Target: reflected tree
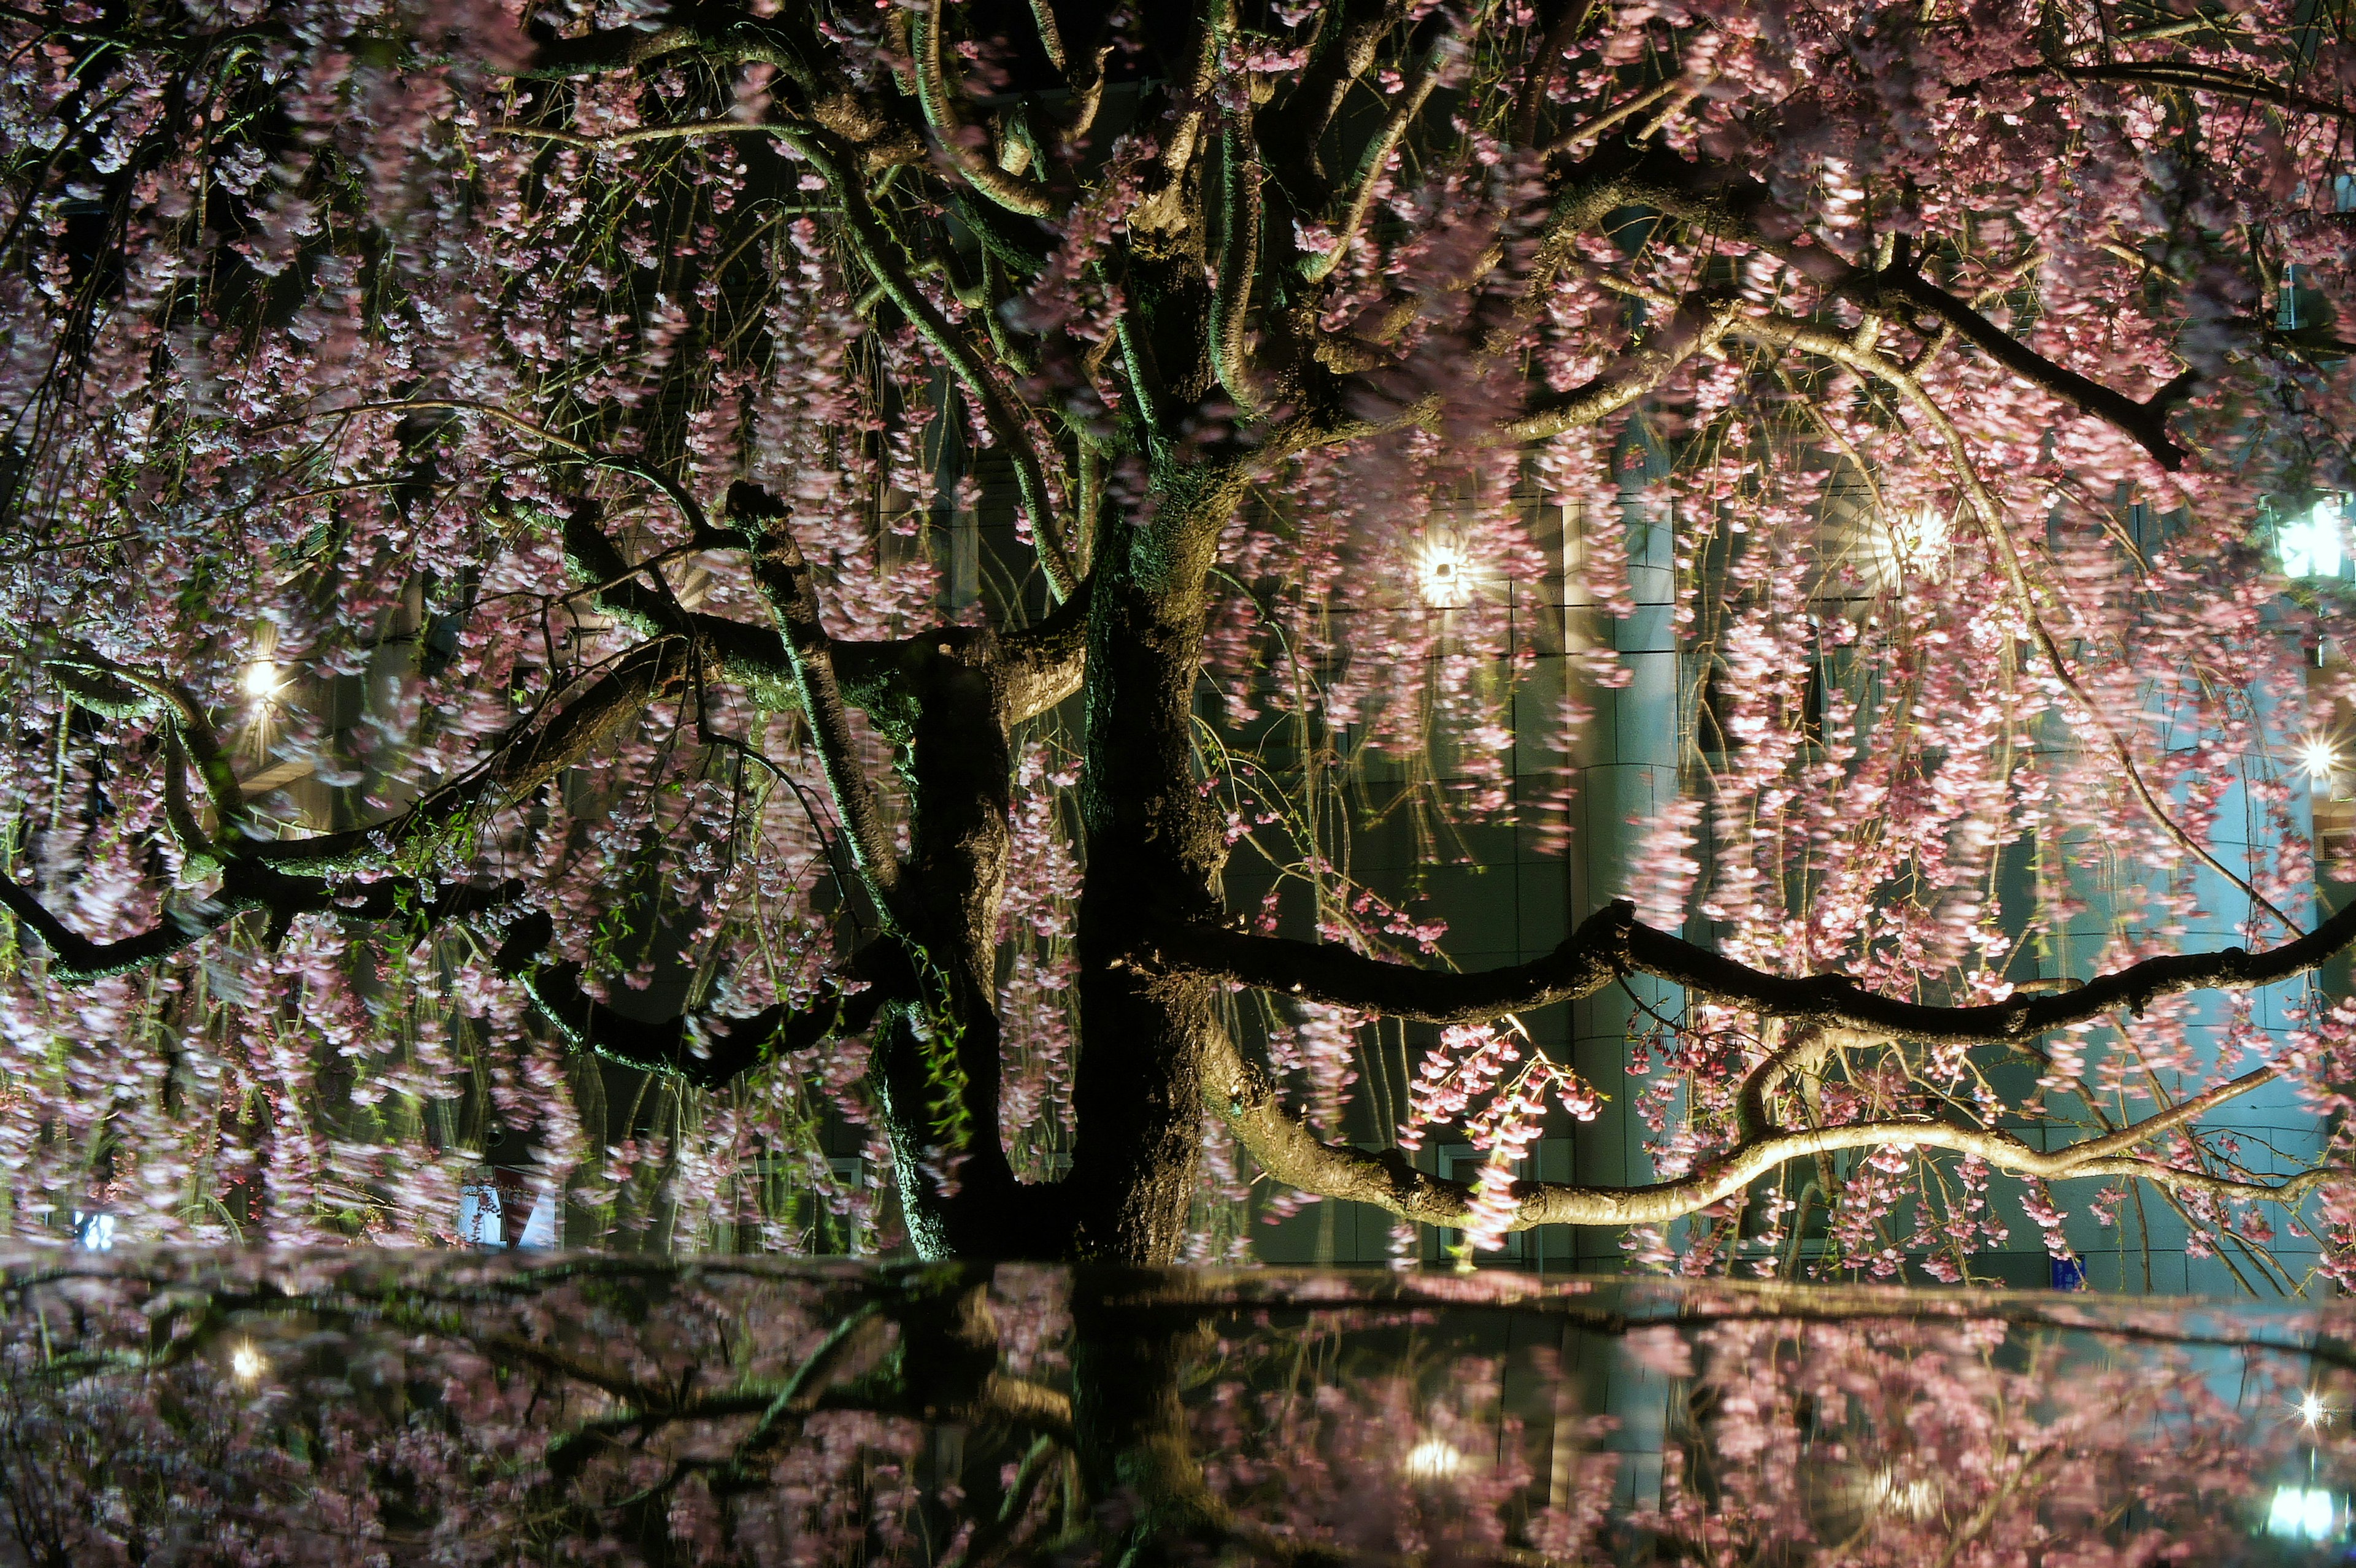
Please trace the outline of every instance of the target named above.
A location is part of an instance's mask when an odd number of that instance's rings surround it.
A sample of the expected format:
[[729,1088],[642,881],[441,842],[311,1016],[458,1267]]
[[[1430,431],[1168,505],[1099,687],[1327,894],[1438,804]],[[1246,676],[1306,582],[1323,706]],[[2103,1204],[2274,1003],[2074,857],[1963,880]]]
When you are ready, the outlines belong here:
[[[2223,1337],[2198,1315],[2105,1303],[1824,1291],[1804,1298],[1717,1285],[1542,1285],[1505,1276],[1334,1279],[950,1264],[819,1275],[757,1262],[440,1263],[348,1252],[208,1263],[194,1253],[11,1272],[0,1397],[0,1562],[950,1563],[1226,1562],[1238,1563],[2013,1563],[2021,1553],[2257,1562],[2277,1495],[2331,1497],[2347,1483],[2345,1432],[2297,1410],[2344,1411],[2350,1383],[2340,1314],[2249,1312]],[[1677,1412],[1664,1437],[1619,1433],[1603,1403],[1625,1411],[1632,1379]],[[1657,1492],[1633,1484],[1636,1463],[1656,1464]]]
[[[2285,598],[2262,518],[2320,516],[2345,476],[2348,44],[2329,8],[1542,3],[607,6],[41,2],[5,11],[6,763],[9,950],[0,1124],[14,1229],[102,1208],[134,1236],[444,1237],[487,1148],[563,1197],[568,1235],[642,1232],[651,1244],[808,1247],[815,1213],[925,1256],[1166,1261],[1215,1249],[1202,1204],[1259,1173],[1491,1245],[1519,1226],[1684,1227],[1692,1268],[1722,1268],[1744,1209],[1783,1236],[1785,1165],[1823,1170],[1843,1267],[1884,1269],[1910,1245],[1953,1275],[1997,1234],[1987,1173],[2052,1182],[2156,1186],[2208,1244],[2266,1243],[2279,1204],[2340,1258],[2355,1218],[2336,1140],[2310,1169],[2270,1168],[2208,1120],[2279,1076],[2328,1115],[2347,1077],[2349,1015],[2315,991],[2270,1033],[2235,998],[2311,976],[2356,934],[2356,912],[2314,921],[2288,749],[2320,746],[2333,688],[2301,665],[2341,633],[2336,589]],[[1617,661],[1630,519],[1675,528],[1675,621],[1716,675],[1707,715],[1731,763],[1659,823],[1633,884],[1539,962],[1459,974],[1438,925],[1351,874],[1346,840],[1367,759],[1403,758],[1419,821],[1559,823],[1563,794],[1516,780],[1509,741],[1566,765]],[[1643,974],[1683,988],[1650,1046],[1659,1179],[1630,1189],[1525,1182],[1514,1166],[1545,1117],[1592,1116],[1597,1093],[1518,1023]],[[1572,606],[1547,720],[1501,585],[1558,579]],[[2065,939],[2085,865],[2112,858],[2143,902],[2093,971]],[[1434,1025],[1371,1141],[1345,1104],[1372,1040]],[[1445,1125],[1490,1157],[1470,1182],[1430,1174],[1411,1151]],[[2247,950],[2170,954],[2167,933],[2207,912],[2245,927]],[[2185,1025],[2194,992],[2224,993],[2230,1050],[2197,1050]],[[1227,896],[1235,856],[1277,878],[1260,907]],[[852,1147],[890,1181],[884,1202],[835,1167]],[[2008,845],[2036,867],[2025,902],[2000,895]]]

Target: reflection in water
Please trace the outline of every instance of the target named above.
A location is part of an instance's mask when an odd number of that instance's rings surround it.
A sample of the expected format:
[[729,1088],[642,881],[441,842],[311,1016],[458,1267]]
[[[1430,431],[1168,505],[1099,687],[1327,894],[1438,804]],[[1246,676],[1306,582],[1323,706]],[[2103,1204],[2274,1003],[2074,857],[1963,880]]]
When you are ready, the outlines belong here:
[[30,1256],[0,1272],[0,1564],[168,1563],[1502,1563],[1947,1564],[2326,1562],[2347,1545],[2351,1316],[2345,1308],[2214,1307],[2098,1298],[1758,1288],[1487,1275],[1079,1273],[1031,1267],[884,1269],[601,1258],[517,1260],[377,1253],[263,1256],[119,1253]]

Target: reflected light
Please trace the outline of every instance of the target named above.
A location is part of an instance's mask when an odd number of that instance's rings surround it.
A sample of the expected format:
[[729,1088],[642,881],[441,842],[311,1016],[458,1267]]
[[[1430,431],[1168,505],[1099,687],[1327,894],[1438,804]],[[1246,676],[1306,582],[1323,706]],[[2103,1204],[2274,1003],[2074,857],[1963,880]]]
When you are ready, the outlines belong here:
[[2281,526],[2276,538],[2281,571],[2290,578],[2337,578],[2341,574],[2345,552],[2345,518],[2341,501],[2337,496],[2319,500],[2305,514]]
[[2275,1489],[2265,1528],[2267,1534],[2279,1538],[2320,1542],[2337,1535],[2341,1513],[2336,1495],[2325,1489],[2285,1485]]
[[1465,603],[1472,561],[1461,542],[1445,536],[1429,536],[1416,551],[1415,567],[1419,592],[1427,605],[1433,608],[1458,608]]
[[2336,745],[2327,738],[2318,735],[2310,735],[2303,740],[2300,750],[2300,763],[2314,784],[2329,784],[2343,765],[2343,759]]
[[1401,1467],[1411,1479],[1429,1482],[1453,1478],[1465,1466],[1462,1452],[1440,1437],[1427,1437],[1408,1453]]
[[267,1368],[267,1362],[259,1349],[250,1342],[241,1342],[231,1351],[230,1361],[232,1375],[239,1381],[251,1382],[259,1379]]

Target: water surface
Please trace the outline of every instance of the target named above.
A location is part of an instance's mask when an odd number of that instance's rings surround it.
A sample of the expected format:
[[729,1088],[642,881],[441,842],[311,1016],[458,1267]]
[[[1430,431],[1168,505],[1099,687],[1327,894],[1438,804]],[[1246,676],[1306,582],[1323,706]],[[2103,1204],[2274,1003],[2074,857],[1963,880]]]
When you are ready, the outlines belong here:
[[2343,1307],[1449,1275],[1279,1271],[1139,1273],[347,1251],[317,1253],[39,1253],[0,1264],[0,1564],[171,1563],[1360,1563],[2093,1564],[2336,1562],[2346,1550],[2356,1317]]

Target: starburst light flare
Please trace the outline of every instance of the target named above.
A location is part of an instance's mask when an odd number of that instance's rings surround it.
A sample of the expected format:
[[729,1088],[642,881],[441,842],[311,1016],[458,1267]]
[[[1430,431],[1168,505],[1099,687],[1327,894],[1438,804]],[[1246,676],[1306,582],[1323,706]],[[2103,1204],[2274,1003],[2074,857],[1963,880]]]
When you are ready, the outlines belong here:
[[1415,564],[1418,591],[1426,606],[1436,609],[1460,608],[1466,604],[1472,564],[1471,556],[1461,541],[1449,535],[1432,535],[1420,545],[1416,552]]

